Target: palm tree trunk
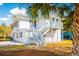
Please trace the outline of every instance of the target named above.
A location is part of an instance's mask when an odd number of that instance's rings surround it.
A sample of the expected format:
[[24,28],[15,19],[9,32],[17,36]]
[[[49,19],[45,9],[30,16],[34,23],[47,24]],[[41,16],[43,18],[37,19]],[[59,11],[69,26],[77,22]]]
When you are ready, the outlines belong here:
[[73,50],[72,48],[73,55],[79,55],[79,4],[76,4],[76,8],[73,16],[73,26],[72,24],[73,28]]
[[3,38],[4,36],[4,41],[5,39],[5,32]]
[[3,40],[5,40],[5,26],[3,26]]

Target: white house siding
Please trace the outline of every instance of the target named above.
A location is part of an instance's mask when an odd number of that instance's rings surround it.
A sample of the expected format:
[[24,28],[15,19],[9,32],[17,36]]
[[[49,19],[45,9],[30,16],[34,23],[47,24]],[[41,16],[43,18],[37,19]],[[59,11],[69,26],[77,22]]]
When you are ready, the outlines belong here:
[[[16,30],[13,31],[13,40],[19,42],[26,43],[24,44],[32,43],[35,41],[31,38],[33,38],[32,33],[31,31],[24,29],[19,29],[18,31]],[[18,35],[18,39],[16,35],[16,33]],[[22,32],[22,37],[20,36],[21,34]]]
[[[61,18],[59,17],[55,14],[51,14],[49,19],[39,18],[40,19],[36,22],[36,26],[38,27],[34,28],[34,30],[39,30],[39,29],[47,24],[51,25],[51,31],[48,31],[48,33],[46,33],[45,41],[46,43],[51,42],[57,42],[61,41],[61,31],[63,23],[61,22]],[[18,36],[18,38],[13,37],[14,40],[17,41],[22,42],[28,44],[26,43],[30,43],[34,41],[33,40],[29,38],[33,37],[32,34],[30,36],[30,32],[27,30],[33,29],[33,27],[32,29],[33,25],[34,24],[30,23],[29,19],[21,20],[23,19],[20,20],[17,22],[19,26],[16,28],[15,26],[13,29],[13,33],[18,33],[19,38]],[[21,37],[19,36],[21,31],[23,36],[24,37]],[[49,26],[48,28],[50,29]],[[53,19],[54,17],[54,21]],[[42,30],[44,30],[43,28]],[[27,34],[28,32],[28,36]],[[26,34],[26,35],[25,36],[25,34]],[[41,33],[41,35],[42,35],[42,34]]]
[[61,36],[61,31],[62,33],[61,29],[59,29],[57,30],[58,34],[57,32],[58,37],[57,35],[58,42],[61,41],[62,41]]
[[45,25],[45,20],[38,20],[36,23],[38,29]]
[[19,28],[22,29],[30,29],[31,24],[30,23],[29,21],[21,21],[23,20],[19,21],[18,25],[19,23]]
[[51,29],[51,31],[49,31],[46,35],[45,40],[46,38],[45,42],[47,43],[58,42],[62,41],[61,38],[61,29]]
[[58,42],[62,41],[61,38],[61,29],[57,29],[54,34],[53,42]]

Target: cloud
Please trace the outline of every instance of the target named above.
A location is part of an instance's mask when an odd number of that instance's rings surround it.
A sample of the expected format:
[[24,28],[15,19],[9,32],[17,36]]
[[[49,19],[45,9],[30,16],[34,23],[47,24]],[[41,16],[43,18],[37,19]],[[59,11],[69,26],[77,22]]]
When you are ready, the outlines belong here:
[[9,19],[5,17],[4,18],[0,18],[1,21],[8,21]]
[[5,17],[4,18],[0,18],[0,24],[1,26],[3,22],[4,23],[6,24],[6,23],[9,19]]
[[[9,14],[5,15],[7,16],[5,17],[0,18],[0,22],[1,24],[4,23],[9,26],[13,21],[12,19],[12,15],[18,15],[16,14],[25,15],[26,11],[26,9],[22,8],[19,9],[18,7],[15,8],[11,9]],[[1,5],[1,4],[0,3],[0,5]]]
[[0,18],[0,20],[1,22],[12,21],[12,15],[10,14],[8,14],[4,17]]
[[5,17],[10,18],[13,16],[10,14],[9,14]]
[[12,21],[8,21],[4,23],[8,26],[10,26],[11,23],[12,25]]
[[12,9],[11,8],[10,13],[14,15],[20,14],[21,15],[25,15],[26,10],[23,8],[20,9],[17,7]]
[[4,23],[8,26],[12,23],[12,20],[11,19],[7,17],[2,17],[4,18],[0,18],[0,26],[3,22]]

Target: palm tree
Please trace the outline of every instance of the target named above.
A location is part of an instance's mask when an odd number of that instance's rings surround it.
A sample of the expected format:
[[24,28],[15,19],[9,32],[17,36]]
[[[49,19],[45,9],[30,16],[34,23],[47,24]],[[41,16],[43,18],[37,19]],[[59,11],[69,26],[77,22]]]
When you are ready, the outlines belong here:
[[73,50],[73,55],[79,55],[79,4],[75,4],[75,11],[73,17],[73,26],[72,24],[73,30],[73,49],[72,52]]
[[74,12],[72,10],[72,13],[71,11],[67,17],[64,17],[64,20],[62,20],[64,28],[63,30],[65,31],[69,31],[72,32],[72,21],[73,21],[72,17]]
[[[74,14],[74,16],[73,13],[74,12],[70,13],[71,11],[68,10],[68,7],[64,8],[60,7],[56,9],[58,9],[60,14],[58,15],[62,18],[61,19],[63,18],[64,11],[67,12],[69,13],[67,14],[71,14],[67,16],[71,17],[71,20],[72,18],[72,14],[73,16],[73,25],[72,24],[73,31],[73,35],[74,33],[73,38],[73,42],[74,46],[73,44],[73,50],[72,50],[74,55],[79,55],[79,50],[78,52],[79,48],[79,15],[78,17],[79,13],[79,4],[75,4],[76,8]],[[48,4],[33,4],[28,8],[28,12],[30,16],[34,19],[38,17],[38,11],[41,11],[41,15],[45,17],[45,18],[49,17],[49,12],[54,9],[53,7]],[[72,22],[72,20],[71,21],[68,22]],[[53,6],[55,6],[54,4]]]
[[[29,7],[28,8],[28,13],[32,18],[33,19],[32,22],[33,20],[36,28],[36,23],[37,19],[36,21],[37,17],[39,17],[39,12],[41,15],[42,16],[45,18],[49,18],[49,14],[51,11],[55,11],[55,12],[59,11],[58,16],[62,17],[61,18],[62,21],[62,18],[65,16],[64,13],[68,14],[66,16],[66,18],[68,18],[72,16],[72,14],[73,10],[72,12],[71,10],[68,5],[67,7],[67,4],[61,4],[63,6],[60,6],[60,4],[53,4],[51,3],[52,4],[43,3],[39,4],[41,3],[35,4],[37,3],[33,4]],[[67,26],[66,28],[68,28]],[[68,25],[68,24],[67,23],[67,25]],[[70,24],[69,23],[69,25],[70,25]]]
[[[28,13],[32,18],[34,20],[31,20],[35,23],[34,24],[36,28],[36,21],[39,16],[39,12],[40,14],[40,15],[44,17],[45,18],[49,18],[49,12],[56,9],[54,5],[52,7],[50,4],[44,3],[39,4],[41,3],[34,3],[36,4],[32,4],[28,9]],[[42,13],[40,13],[40,12],[41,12]]]

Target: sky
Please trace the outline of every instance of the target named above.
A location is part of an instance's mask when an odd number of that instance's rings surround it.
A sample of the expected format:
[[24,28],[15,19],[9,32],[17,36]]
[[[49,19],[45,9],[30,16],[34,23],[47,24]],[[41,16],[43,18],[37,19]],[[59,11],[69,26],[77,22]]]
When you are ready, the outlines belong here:
[[[20,4],[20,3],[0,3],[0,26],[2,23],[5,23],[6,25],[10,25],[11,22],[14,20],[11,17],[12,14],[18,13],[20,11],[20,12],[25,13],[25,12],[28,6],[29,6],[29,4]],[[21,10],[19,10],[19,7]],[[22,10],[22,11],[21,11]]]
[[[11,19],[12,14],[16,14],[20,12],[20,13],[25,14],[25,13],[27,9],[30,5],[30,4],[25,3],[27,4],[23,3],[0,3],[0,26],[3,22],[4,23],[9,26],[11,24],[13,20],[12,17]],[[71,8],[74,6],[71,4],[67,4],[72,11],[74,8]],[[65,5],[62,4],[56,4],[58,6],[60,7]]]

